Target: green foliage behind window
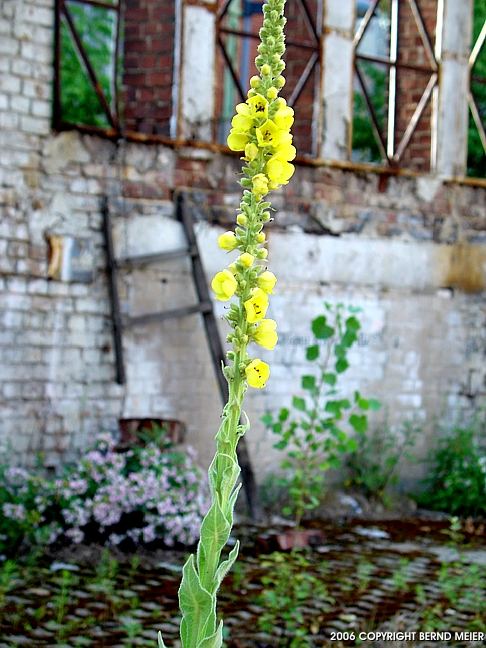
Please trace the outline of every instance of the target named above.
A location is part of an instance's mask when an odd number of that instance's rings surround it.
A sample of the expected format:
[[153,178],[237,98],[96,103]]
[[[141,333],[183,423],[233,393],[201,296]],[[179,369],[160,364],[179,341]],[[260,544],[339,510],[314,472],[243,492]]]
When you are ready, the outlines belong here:
[[[482,178],[486,177],[486,154],[475,123],[470,114],[469,120],[468,143],[468,175]],[[482,51],[478,55],[477,61],[472,71],[472,76],[482,79],[482,83],[471,78],[471,90],[478,108],[483,125],[484,126],[486,122],[486,47],[483,45]],[[486,20],[486,3],[480,0],[476,0],[474,4],[474,17],[472,43],[475,43]]]
[[[61,83],[61,111],[62,121],[73,124],[93,125],[106,128],[110,125],[66,21],[63,19],[61,23],[61,54],[60,61]],[[116,12],[88,5],[80,5],[67,2],[67,8],[72,17],[77,32],[109,105],[113,103],[115,29],[116,25]]]

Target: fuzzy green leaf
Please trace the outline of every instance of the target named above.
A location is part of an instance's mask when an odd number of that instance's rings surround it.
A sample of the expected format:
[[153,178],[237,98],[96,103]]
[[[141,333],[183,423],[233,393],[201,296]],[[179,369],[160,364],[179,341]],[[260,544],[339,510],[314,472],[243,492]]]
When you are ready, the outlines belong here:
[[229,537],[230,531],[230,526],[223,512],[220,507],[218,500],[216,498],[201,524],[201,537],[202,543],[208,550],[215,551],[220,551],[225,545]]
[[302,389],[311,391],[315,389],[316,385],[316,380],[314,376],[312,375],[306,375],[302,376]]
[[266,413],[260,419],[263,424],[268,427],[272,425],[273,421],[273,417],[272,414],[268,413]]
[[337,361],[335,366],[337,373],[343,373],[349,366],[349,364],[346,359],[345,359],[341,357]]
[[312,331],[314,335],[317,339],[328,339],[334,335],[335,329],[327,324],[327,320],[325,316],[321,315],[313,320],[311,325]]
[[167,648],[163,640],[161,632],[159,630],[158,635],[158,648]]
[[208,633],[214,633],[216,624],[214,598],[207,590],[202,587],[194,563],[194,555],[191,555],[184,565],[182,581],[179,590],[179,603],[183,618],[181,625],[181,638],[184,646],[197,646],[203,632]]
[[370,409],[374,411],[378,411],[381,407],[381,402],[375,399],[370,399],[368,400]]
[[294,396],[292,399],[292,404],[294,408],[301,411],[305,411],[306,409],[306,404],[305,399],[298,397]]
[[215,578],[216,584],[216,589],[218,589],[226,575],[229,571],[235,562],[238,555],[240,544],[238,540],[235,545],[229,554],[227,559],[220,564],[216,572]]
[[306,358],[308,361],[312,361],[316,360],[319,356],[319,346],[317,345],[312,345],[306,348]]
[[327,372],[329,373],[324,373],[322,377],[324,383],[333,386],[335,385],[337,381],[337,377],[335,373]]
[[289,416],[290,412],[288,408],[282,408],[279,413],[279,417],[278,417],[280,422],[283,422],[287,420]]
[[352,316],[348,318],[347,318],[345,322],[346,329],[351,332],[356,333],[360,330],[361,326],[359,321],[356,317]]
[[209,637],[202,640],[197,646],[197,648],[221,648],[223,641],[223,633],[222,635],[223,627],[223,621],[221,621],[216,632]]
[[356,432],[361,433],[361,434],[366,432],[368,425],[368,423],[366,415],[362,415],[352,414],[349,419],[350,424]]

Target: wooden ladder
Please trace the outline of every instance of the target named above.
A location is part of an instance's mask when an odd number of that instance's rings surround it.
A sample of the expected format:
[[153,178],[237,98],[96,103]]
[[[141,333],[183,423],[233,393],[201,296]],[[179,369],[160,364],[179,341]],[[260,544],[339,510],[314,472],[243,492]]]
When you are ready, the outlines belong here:
[[[127,329],[152,323],[199,313],[202,315],[206,336],[222,402],[226,404],[228,397],[228,384],[221,369],[226,362],[226,358],[221,340],[196,237],[194,226],[194,220],[183,192],[178,192],[175,199],[176,218],[182,225],[187,245],[178,250],[120,258],[115,257],[113,241],[111,216],[106,196],[102,204],[103,227],[106,255],[106,267],[110,299],[116,372],[116,383],[125,385],[126,375],[123,348],[123,332]],[[154,263],[169,261],[180,257],[190,257],[192,274],[198,302],[188,306],[136,316],[121,316],[118,286],[118,270],[122,268],[132,268],[141,267]],[[243,436],[239,442],[237,451],[245,494],[250,515],[254,520],[258,515],[257,489],[245,439]]]

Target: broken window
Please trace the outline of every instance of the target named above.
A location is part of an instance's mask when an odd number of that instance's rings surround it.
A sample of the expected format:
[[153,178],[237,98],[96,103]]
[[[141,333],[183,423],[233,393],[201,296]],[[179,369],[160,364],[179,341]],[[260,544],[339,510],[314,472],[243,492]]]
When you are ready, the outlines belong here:
[[173,115],[174,111],[173,86],[176,4],[173,0],[56,0],[56,66],[54,104],[54,127],[59,130],[74,126],[119,135],[123,133],[138,133],[147,136],[174,136]]
[[471,54],[469,59],[470,75],[470,89],[468,100],[470,111],[468,137],[468,175],[482,178],[486,177],[486,48],[485,44],[486,38],[486,5],[483,1],[475,0],[474,7]]
[[352,156],[355,161],[375,162],[396,166],[400,165],[420,171],[429,171],[433,156],[432,104],[437,91],[438,65],[434,51],[435,32],[437,17],[437,0],[358,0],[355,39],[355,73]]
[[[321,52],[320,43],[322,8],[322,0],[294,0],[286,5],[285,14],[288,20],[286,31],[286,83],[283,95],[296,111],[295,123],[293,127],[294,141],[300,155],[316,155],[318,147],[319,99],[321,76],[320,70]],[[245,100],[250,77],[255,74],[254,60],[257,53],[258,33],[262,23],[262,0],[219,0],[219,9],[217,17],[217,38],[218,42],[217,73],[218,83],[216,101],[215,135],[218,142],[225,143],[230,129],[235,104]]]

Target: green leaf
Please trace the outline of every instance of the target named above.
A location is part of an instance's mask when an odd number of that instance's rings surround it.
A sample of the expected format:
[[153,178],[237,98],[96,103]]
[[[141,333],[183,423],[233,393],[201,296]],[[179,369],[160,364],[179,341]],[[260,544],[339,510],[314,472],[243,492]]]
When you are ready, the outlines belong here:
[[335,385],[337,381],[337,377],[335,373],[327,372],[329,373],[324,373],[322,377],[324,383],[333,386]]
[[356,317],[352,316],[348,318],[347,318],[345,322],[346,329],[351,332],[356,333],[360,330],[361,326],[361,325],[359,321]]
[[337,373],[343,373],[349,366],[349,364],[346,359],[340,357],[337,361],[335,366]]
[[367,410],[370,408],[370,404],[368,400],[364,398],[360,397],[359,399],[358,397],[357,403],[358,407],[363,410]]
[[285,439],[282,439],[282,440],[275,444],[274,445],[273,447],[276,449],[281,450],[285,449],[287,447],[288,443]]
[[280,434],[282,430],[282,423],[280,422],[278,422],[273,424],[272,429],[275,434]]
[[303,389],[311,391],[315,389],[316,385],[316,380],[314,376],[312,375],[306,375],[302,376],[302,387]]
[[306,359],[310,361],[312,361],[316,360],[319,356],[319,346],[317,345],[312,345],[306,348]]
[[279,413],[279,417],[278,417],[280,422],[283,422],[287,420],[289,416],[290,412],[288,408],[282,408]]
[[341,401],[339,400],[331,400],[326,403],[325,407],[325,411],[332,414],[337,417],[339,418],[341,415]]
[[158,648],[167,648],[163,640],[161,632],[159,630],[158,635]]
[[221,620],[217,630],[214,634],[209,637],[202,640],[197,646],[197,648],[221,648],[223,641],[223,621]]
[[317,339],[328,339],[333,336],[335,332],[334,328],[328,325],[326,317],[322,315],[313,320],[311,325],[312,331],[314,335]]
[[261,421],[264,425],[268,427],[272,425],[273,421],[273,415],[270,413],[266,413],[261,417]]
[[348,331],[347,330],[341,339],[341,344],[347,348],[349,349],[357,340],[357,337],[355,333]]
[[350,424],[357,433],[364,433],[367,431],[368,423],[366,415],[362,415],[352,414],[349,419]]
[[379,411],[377,410],[381,409],[381,402],[375,399],[369,399],[369,405],[370,409],[374,411]]
[[191,646],[198,645],[202,629],[206,627],[206,632],[214,633],[215,629],[216,621],[214,606],[214,598],[207,590],[203,588],[200,581],[194,565],[194,555],[191,555],[184,565],[182,581],[179,590],[179,602],[181,611],[183,615],[183,619],[181,623],[181,637],[183,645]]
[[201,544],[205,546],[208,550],[219,551],[223,548],[228,540],[231,529],[229,524],[220,507],[218,500],[216,499],[203,520],[201,527]]
[[237,540],[235,545],[229,554],[227,559],[220,564],[216,572],[215,576],[216,586],[216,591],[221,584],[221,583],[235,562],[238,555],[240,544],[238,540]]
[[306,404],[305,399],[298,397],[294,396],[292,399],[292,404],[294,408],[301,411],[305,411],[306,409]]

